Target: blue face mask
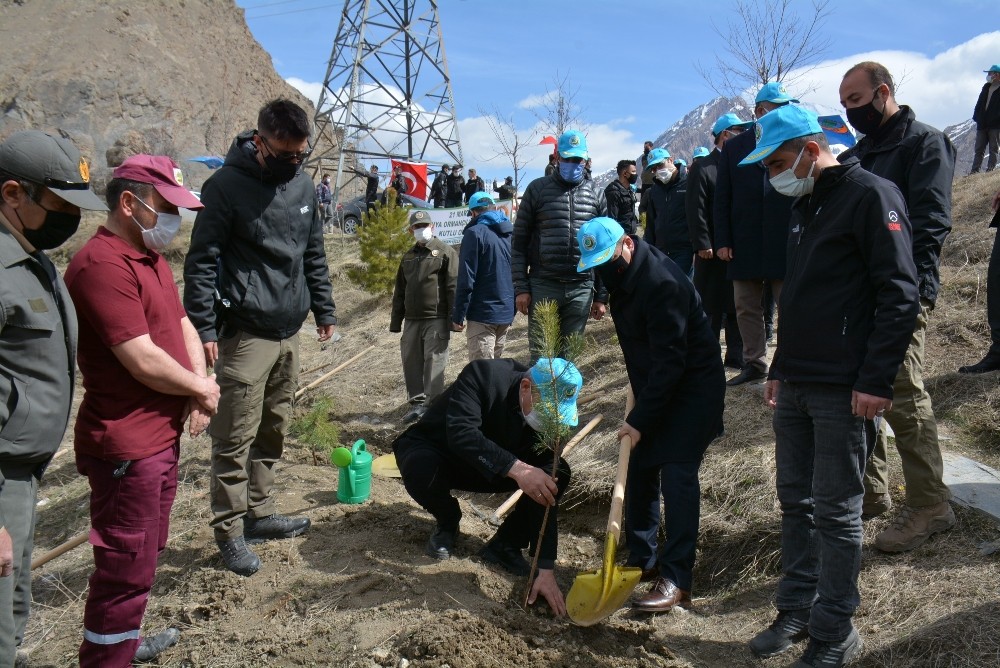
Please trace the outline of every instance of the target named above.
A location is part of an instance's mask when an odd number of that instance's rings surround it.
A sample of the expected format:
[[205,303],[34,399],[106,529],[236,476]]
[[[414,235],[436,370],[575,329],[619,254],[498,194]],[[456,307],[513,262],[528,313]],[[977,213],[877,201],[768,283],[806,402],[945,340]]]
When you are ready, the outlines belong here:
[[573,183],[580,183],[583,179],[584,169],[585,165],[583,163],[559,162],[559,172],[561,177],[568,182]]

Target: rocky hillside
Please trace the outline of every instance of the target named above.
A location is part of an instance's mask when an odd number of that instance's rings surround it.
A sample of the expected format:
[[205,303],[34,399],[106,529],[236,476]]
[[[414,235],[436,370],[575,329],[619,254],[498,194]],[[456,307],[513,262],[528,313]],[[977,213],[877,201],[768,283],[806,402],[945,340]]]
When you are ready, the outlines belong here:
[[58,11],[53,11],[53,3],[21,0],[0,0],[0,42],[6,45],[0,64],[0,138],[27,127],[60,133],[74,141],[91,161],[96,184],[106,178],[110,167],[135,152],[152,151],[169,154],[185,168],[189,186],[198,187],[209,174],[209,169],[185,159],[204,154],[224,154],[236,132],[254,126],[258,110],[265,101],[281,96],[291,98],[312,112],[312,104],[275,72],[270,56],[250,34],[241,9],[231,0],[145,0],[140,4],[111,0],[78,0],[58,3]]

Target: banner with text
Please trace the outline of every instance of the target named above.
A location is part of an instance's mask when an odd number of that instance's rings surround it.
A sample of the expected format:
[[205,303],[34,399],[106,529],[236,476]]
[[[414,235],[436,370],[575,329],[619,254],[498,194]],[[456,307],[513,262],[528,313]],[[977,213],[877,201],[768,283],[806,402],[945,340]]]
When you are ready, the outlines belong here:
[[[464,230],[470,220],[469,212],[467,207],[459,207],[455,208],[412,208],[411,212],[419,210],[427,212],[434,226],[434,235],[449,245],[457,245],[461,243]],[[495,210],[503,210],[508,218],[513,220],[514,211],[513,200],[500,200],[490,209]]]

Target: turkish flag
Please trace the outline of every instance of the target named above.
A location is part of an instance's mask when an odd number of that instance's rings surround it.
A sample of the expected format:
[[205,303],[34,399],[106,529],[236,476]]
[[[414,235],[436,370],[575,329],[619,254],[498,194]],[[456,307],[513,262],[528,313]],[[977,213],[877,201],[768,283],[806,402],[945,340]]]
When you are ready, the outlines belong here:
[[406,179],[408,187],[407,195],[423,200],[427,199],[428,190],[427,171],[427,164],[392,160],[391,162],[393,170],[398,166],[401,168],[403,177]]

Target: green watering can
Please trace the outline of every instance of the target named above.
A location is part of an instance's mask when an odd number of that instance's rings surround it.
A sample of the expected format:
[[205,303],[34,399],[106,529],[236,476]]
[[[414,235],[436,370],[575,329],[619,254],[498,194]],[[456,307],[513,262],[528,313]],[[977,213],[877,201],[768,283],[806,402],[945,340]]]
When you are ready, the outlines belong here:
[[345,447],[339,447],[332,450],[330,454],[331,462],[340,469],[337,497],[341,503],[352,504],[361,504],[369,498],[371,487],[372,455],[366,451],[365,440],[357,440],[350,450]]

